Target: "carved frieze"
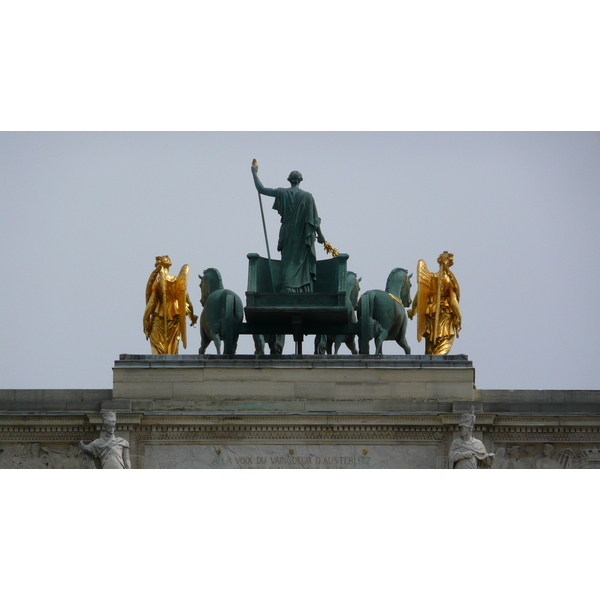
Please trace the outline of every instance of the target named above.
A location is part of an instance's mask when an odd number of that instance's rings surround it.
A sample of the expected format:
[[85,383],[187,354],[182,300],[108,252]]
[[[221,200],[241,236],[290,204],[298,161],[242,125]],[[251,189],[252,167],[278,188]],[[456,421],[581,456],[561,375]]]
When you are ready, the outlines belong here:
[[600,450],[596,446],[588,447],[583,444],[558,444],[547,442],[542,444],[538,442],[515,444],[510,442],[505,445],[497,446],[495,451],[496,457],[492,468],[497,469],[565,469],[600,468]]
[[[148,466],[147,459],[156,460],[163,450],[178,464],[182,464],[176,446],[188,448],[189,457],[203,456],[199,462],[204,465],[207,448],[271,447],[281,449],[280,456],[291,449],[298,452],[300,448],[330,448],[332,452],[344,449],[369,450],[370,466],[375,455],[369,448],[395,448],[397,466],[380,468],[405,468],[406,456],[419,462],[418,455],[410,453],[416,448],[426,448],[427,463],[431,469],[431,448],[436,450],[436,468],[447,468],[447,458],[452,441],[457,437],[460,415],[454,414],[271,414],[161,414],[119,413],[118,434],[130,443],[132,469]],[[493,469],[554,468],[600,468],[600,416],[500,416],[484,414],[477,417],[474,435],[483,442],[487,450],[496,454]],[[0,468],[97,468],[92,459],[87,461],[74,447],[80,440],[92,441],[102,433],[101,413],[80,416],[0,415]],[[348,468],[348,450],[343,450],[341,463],[326,468]],[[389,456],[381,464],[390,465]]]
[[17,442],[17,443],[0,444],[0,468],[7,469],[70,469],[95,468],[95,464],[81,453],[76,443],[68,445],[51,443],[46,445],[38,442],[26,443]]

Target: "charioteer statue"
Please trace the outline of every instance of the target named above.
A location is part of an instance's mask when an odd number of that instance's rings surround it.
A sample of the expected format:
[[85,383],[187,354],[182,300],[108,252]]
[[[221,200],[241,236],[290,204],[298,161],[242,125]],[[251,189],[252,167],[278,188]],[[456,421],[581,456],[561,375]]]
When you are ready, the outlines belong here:
[[316,279],[316,265],[315,238],[318,243],[323,244],[327,252],[332,252],[334,257],[337,252],[326,241],[321,230],[321,220],[318,215],[317,208],[312,194],[303,190],[299,186],[303,178],[300,172],[293,170],[288,177],[290,188],[268,188],[263,185],[258,177],[258,163],[254,160],[251,168],[256,188],[259,194],[276,198],[272,208],[279,213],[281,220],[277,249],[281,254],[281,292],[313,292],[313,284]]

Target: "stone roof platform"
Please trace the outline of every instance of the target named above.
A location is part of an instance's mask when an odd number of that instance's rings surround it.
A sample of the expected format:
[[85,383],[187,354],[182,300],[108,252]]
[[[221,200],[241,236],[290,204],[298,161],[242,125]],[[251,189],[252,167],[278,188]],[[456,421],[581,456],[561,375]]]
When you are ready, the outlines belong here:
[[314,413],[382,413],[414,411],[438,412],[451,410],[454,401],[472,401],[474,390],[474,368],[467,356],[389,356],[377,357],[365,355],[335,356],[328,355],[278,356],[185,356],[121,355],[113,370],[113,402],[129,404],[132,411],[208,411]]

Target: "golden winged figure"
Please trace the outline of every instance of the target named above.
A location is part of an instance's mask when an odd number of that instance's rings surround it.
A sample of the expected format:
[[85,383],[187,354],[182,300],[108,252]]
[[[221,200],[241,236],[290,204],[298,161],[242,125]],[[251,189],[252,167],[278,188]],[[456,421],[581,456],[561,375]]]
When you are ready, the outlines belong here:
[[187,290],[189,268],[187,264],[183,265],[177,277],[170,275],[168,270],[172,263],[169,257],[165,255],[156,257],[155,269],[150,275],[146,288],[146,308],[144,312],[143,321],[144,332],[150,341],[153,354],[178,354],[180,338],[185,349],[187,347],[186,324],[186,316],[190,317],[191,325],[194,326],[198,318],[195,314]]
[[445,251],[436,259],[440,267],[437,273],[430,272],[424,260],[419,260],[417,266],[417,278],[418,288],[411,307],[407,312],[411,320],[417,313],[417,340],[426,339],[425,354],[444,355],[449,353],[455,337],[459,337],[459,332],[461,328],[462,317],[459,305],[460,295],[460,289],[456,279],[450,268],[454,263],[454,255]]

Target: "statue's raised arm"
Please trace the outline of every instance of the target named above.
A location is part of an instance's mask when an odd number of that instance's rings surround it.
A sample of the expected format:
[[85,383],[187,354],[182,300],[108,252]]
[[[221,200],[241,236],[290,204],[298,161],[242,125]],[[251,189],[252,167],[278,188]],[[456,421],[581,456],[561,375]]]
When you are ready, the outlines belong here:
[[256,160],[253,160],[251,170],[256,188],[259,193],[266,196],[275,197],[276,195],[276,190],[271,188],[264,187],[258,176],[258,164]]

